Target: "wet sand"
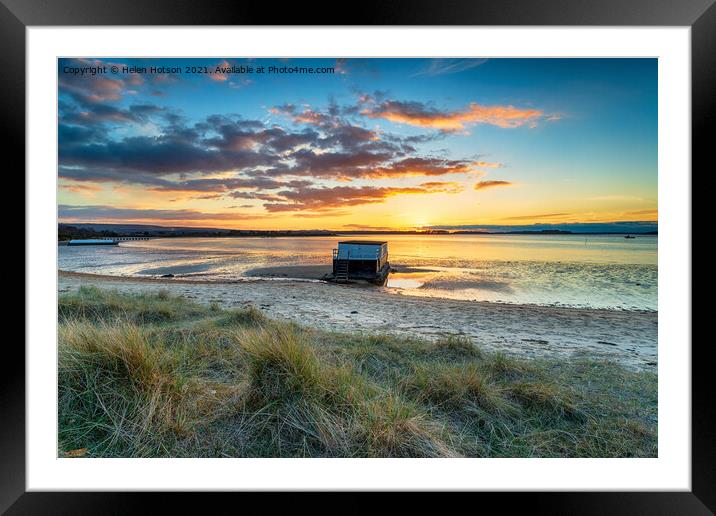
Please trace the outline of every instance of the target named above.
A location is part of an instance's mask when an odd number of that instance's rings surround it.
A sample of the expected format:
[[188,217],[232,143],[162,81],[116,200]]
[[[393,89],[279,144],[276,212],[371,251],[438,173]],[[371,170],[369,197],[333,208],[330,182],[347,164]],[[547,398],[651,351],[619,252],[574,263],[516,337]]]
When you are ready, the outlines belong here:
[[[332,274],[332,264],[316,264],[314,265],[283,265],[250,269],[245,272],[243,276],[254,278],[279,278],[310,279],[321,280]],[[421,274],[437,272],[435,269],[414,267],[409,267],[401,265],[391,264],[391,269],[394,273],[405,274]],[[475,283],[470,283],[471,286]]]
[[[254,269],[254,276],[276,279],[216,282],[175,278],[164,279],[102,276],[60,271],[58,285],[60,292],[76,290],[82,285],[92,285],[130,293],[163,290],[207,304],[215,301],[226,308],[252,305],[263,310],[270,317],[284,319],[329,331],[396,334],[434,339],[446,335],[465,335],[485,349],[532,357],[567,357],[583,355],[607,358],[636,369],[656,369],[658,317],[657,312],[641,311],[620,311],[507,304],[407,296],[381,287],[333,284],[324,282],[282,280],[282,267]],[[313,278],[314,268],[324,266],[305,266],[303,272]]]
[[249,270],[244,273],[246,277],[273,278],[314,279],[319,280],[332,273],[332,265],[305,265],[281,266],[254,268]]

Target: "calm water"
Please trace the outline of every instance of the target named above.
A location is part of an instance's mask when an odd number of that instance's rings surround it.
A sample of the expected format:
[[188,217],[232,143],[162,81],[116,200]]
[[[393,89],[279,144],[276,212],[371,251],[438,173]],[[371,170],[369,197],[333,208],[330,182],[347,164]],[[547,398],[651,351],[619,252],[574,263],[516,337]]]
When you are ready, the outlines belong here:
[[[371,235],[371,239],[379,238],[389,241],[389,261],[399,272],[391,274],[386,291],[410,295],[518,303],[604,308],[657,310],[657,258],[658,236],[638,236],[634,239],[625,239],[621,236],[597,236],[461,235]],[[336,247],[337,237],[281,238],[190,238],[124,242],[116,247],[59,247],[59,269],[72,271],[129,276],[155,276],[169,273],[189,279],[240,280],[249,269],[268,266],[323,264],[330,266],[332,249]]]

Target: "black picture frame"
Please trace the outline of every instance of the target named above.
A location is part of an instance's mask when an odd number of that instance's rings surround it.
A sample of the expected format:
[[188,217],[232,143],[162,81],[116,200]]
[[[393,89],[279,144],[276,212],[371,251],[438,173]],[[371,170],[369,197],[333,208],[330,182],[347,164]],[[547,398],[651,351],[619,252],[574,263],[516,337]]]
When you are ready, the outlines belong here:
[[[25,167],[25,29],[29,26],[99,25],[419,25],[680,26],[691,26],[692,62],[692,179],[696,168],[706,172],[706,157],[712,146],[707,125],[715,121],[716,84],[716,6],[712,0],[485,0],[363,2],[354,12],[344,6],[345,14],[339,15],[338,4],[278,4],[249,2],[170,0],[139,1],[81,0],[0,0],[0,61],[2,121],[0,127],[6,155],[19,171]],[[556,514],[712,514],[716,511],[716,460],[715,403],[710,399],[712,366],[708,358],[710,343],[708,339],[692,347],[692,492],[548,493],[487,493],[479,495],[510,507],[516,503],[528,505],[530,512]],[[186,495],[169,498],[168,494],[95,493],[25,493],[25,355],[20,346],[7,339],[4,357],[6,365],[0,378],[0,415],[0,510],[11,514],[130,513],[147,511],[149,502],[161,497],[164,511],[170,510],[169,504],[178,504],[187,509]],[[203,496],[203,511],[208,513],[215,504],[226,504],[228,495]],[[361,501],[346,507],[356,510],[371,510],[372,502]],[[423,504],[422,496],[415,496],[410,503]],[[304,499],[308,506],[315,506],[310,497]]]

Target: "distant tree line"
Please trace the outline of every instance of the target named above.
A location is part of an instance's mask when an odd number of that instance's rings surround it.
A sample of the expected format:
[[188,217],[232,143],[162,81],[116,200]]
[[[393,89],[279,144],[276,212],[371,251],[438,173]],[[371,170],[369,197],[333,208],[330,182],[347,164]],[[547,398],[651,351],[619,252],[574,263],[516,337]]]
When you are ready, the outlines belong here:
[[58,227],[58,241],[63,241],[75,239],[109,238],[123,236],[115,232],[106,230],[98,231],[88,228],[81,228],[60,224]]
[[153,238],[184,237],[245,237],[250,236],[269,237],[292,236],[333,236],[337,234],[331,231],[315,230],[282,230],[278,231],[262,230],[198,230],[190,228],[183,230],[179,228],[154,229],[146,231],[132,231],[120,232],[109,230],[97,230],[90,228],[80,227],[64,224],[58,224],[58,241],[64,241],[76,239],[83,239],[129,237],[149,237]]
[[[362,230],[337,232],[325,230],[235,230],[180,228],[167,228],[155,227],[150,230],[115,231],[106,229],[99,230],[87,227],[79,227],[66,224],[58,224],[58,240],[63,241],[75,239],[109,238],[122,237],[149,237],[153,238],[202,237],[279,237],[358,235],[387,234],[483,234],[569,235],[593,235],[628,234],[624,231],[614,232],[577,232],[554,229],[503,231],[468,230],[449,231],[438,229],[412,230],[405,231],[395,230],[374,231]],[[630,234],[653,235],[658,235],[656,230],[646,232],[633,232]]]

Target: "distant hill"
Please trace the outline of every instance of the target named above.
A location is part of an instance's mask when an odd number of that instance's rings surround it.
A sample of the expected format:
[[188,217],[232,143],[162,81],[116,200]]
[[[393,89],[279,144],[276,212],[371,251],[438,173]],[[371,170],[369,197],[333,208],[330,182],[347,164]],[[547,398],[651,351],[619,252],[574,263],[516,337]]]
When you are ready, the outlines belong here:
[[319,230],[282,230],[278,231],[262,230],[235,230],[216,228],[170,227],[134,224],[93,224],[89,223],[73,224],[59,223],[58,228],[58,240],[62,241],[74,239],[82,239],[103,237],[108,238],[145,236],[154,238],[177,237],[241,237],[254,236],[269,237],[292,236],[333,236],[334,232]]
[[621,222],[610,222],[558,223],[551,224],[543,223],[527,225],[472,225],[450,226],[433,226],[433,229],[447,230],[451,232],[463,233],[536,234],[631,234],[654,235],[658,234],[658,223],[654,221],[623,221]]
[[178,232],[183,234],[209,232],[214,233],[230,233],[229,229],[211,228],[183,227],[172,227],[152,225],[136,224],[117,224],[95,223],[78,223],[68,224],[60,223],[59,228],[63,227],[67,228],[72,227],[81,230],[89,230],[97,232],[111,232],[124,235],[146,234],[159,233],[174,233]]

